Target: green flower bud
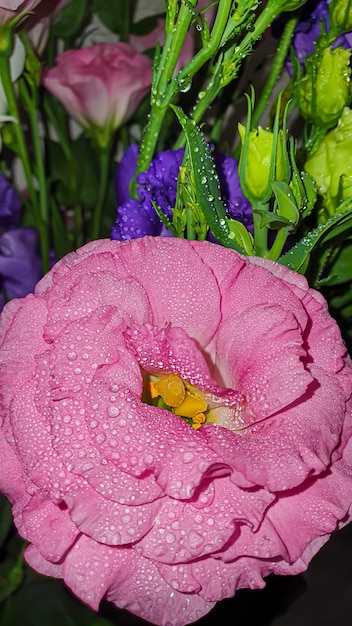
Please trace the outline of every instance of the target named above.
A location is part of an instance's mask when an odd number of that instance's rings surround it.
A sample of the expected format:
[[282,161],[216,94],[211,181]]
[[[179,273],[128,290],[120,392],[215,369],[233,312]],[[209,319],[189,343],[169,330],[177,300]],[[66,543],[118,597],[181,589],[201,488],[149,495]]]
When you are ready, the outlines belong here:
[[[276,155],[273,155],[273,147],[274,133],[259,126],[258,129],[250,130],[248,137],[248,149],[246,161],[244,169],[244,176],[241,177],[241,185],[244,193],[250,201],[257,200],[267,201],[273,192],[270,183],[276,180],[286,180],[287,176],[287,170],[284,160],[282,131],[279,131],[277,141]],[[246,128],[240,123],[238,127],[242,143],[242,147],[239,168],[239,172],[243,171],[241,167],[243,156],[243,149],[245,140]],[[272,177],[271,174],[273,157],[275,160],[275,169]]]
[[342,113],[344,107],[350,103],[350,58],[351,50],[326,48],[320,57],[314,55],[309,58],[304,67],[304,74],[299,83],[298,100],[300,111],[303,117],[318,126],[328,128],[334,127]]
[[333,0],[329,6],[329,21],[331,30],[336,31],[340,33],[350,32],[352,29],[352,0]]
[[318,193],[324,197],[324,204],[327,209],[329,214],[333,215],[341,202],[352,195],[352,110],[346,107],[343,112],[336,128],[330,131],[322,141],[319,147],[311,157],[305,163],[304,168],[314,180],[317,186]]

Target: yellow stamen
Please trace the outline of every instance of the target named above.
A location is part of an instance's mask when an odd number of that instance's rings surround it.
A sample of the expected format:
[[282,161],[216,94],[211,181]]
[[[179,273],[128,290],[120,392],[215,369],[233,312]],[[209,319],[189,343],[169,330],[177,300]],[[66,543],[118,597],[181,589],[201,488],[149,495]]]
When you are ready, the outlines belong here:
[[193,417],[192,420],[192,424],[191,424],[194,429],[199,429],[201,426],[206,420],[204,413],[199,413]]
[[[158,380],[157,382],[153,382],[154,391],[150,393],[153,397],[161,396],[166,404],[170,407],[175,408],[179,407],[183,402],[186,394],[184,385],[180,377],[174,374],[170,374],[167,378]],[[152,393],[157,393],[153,396]]]
[[207,405],[206,401],[197,394],[193,393],[189,391],[186,391],[184,401],[175,409],[174,414],[184,417],[192,418],[196,415],[203,412],[207,410]]
[[149,391],[152,399],[154,399],[158,397],[159,395],[158,390],[157,392],[156,386],[154,381],[150,381],[149,384]]

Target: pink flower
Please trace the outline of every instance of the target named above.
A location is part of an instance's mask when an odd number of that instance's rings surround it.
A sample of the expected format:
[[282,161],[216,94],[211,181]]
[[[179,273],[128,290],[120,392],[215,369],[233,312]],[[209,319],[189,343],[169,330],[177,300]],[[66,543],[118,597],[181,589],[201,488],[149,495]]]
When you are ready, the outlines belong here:
[[0,0],[0,24],[4,23],[10,19],[21,13],[31,11],[42,1],[40,0]]
[[56,60],[58,64],[53,68],[43,72],[43,85],[60,100],[70,115],[86,128],[95,127],[114,130],[128,119],[133,113],[151,85],[151,59],[137,52],[131,45],[123,43],[100,43],[90,47],[74,50],[69,50],[59,55]]
[[71,0],[51,0],[51,3],[46,0],[46,3],[42,2],[33,16],[29,17],[26,24],[31,45],[38,55],[42,55],[48,40],[50,28],[58,18],[61,11]]
[[[160,18],[157,22],[157,26],[151,31],[145,35],[141,36],[130,35],[129,40],[132,46],[140,52],[144,52],[149,49],[155,48],[158,43],[162,47],[165,42],[165,20]],[[176,73],[185,67],[190,60],[192,59],[196,52],[195,41],[190,32],[187,32],[175,69]]]
[[348,522],[352,499],[352,429],[351,408],[352,370],[337,325],[329,316],[325,300],[307,285],[306,279],[270,261],[245,257],[214,244],[165,238],[147,238],[128,242],[95,241],[62,259],[38,284],[34,295],[6,304],[1,319],[1,388],[2,410],[0,487],[12,502],[15,521],[21,535],[31,543],[24,554],[31,567],[47,575],[61,577],[80,599],[96,609],[103,597],[153,623],[181,625],[192,623],[210,610],[216,601],[233,595],[238,588],[261,588],[268,573],[293,574],[302,571],[333,530]]

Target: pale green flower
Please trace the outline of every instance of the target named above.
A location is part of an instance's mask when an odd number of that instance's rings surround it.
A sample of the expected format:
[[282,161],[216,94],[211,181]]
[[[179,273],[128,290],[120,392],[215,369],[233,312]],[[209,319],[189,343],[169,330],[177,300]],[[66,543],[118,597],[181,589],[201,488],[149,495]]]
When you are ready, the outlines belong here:
[[316,183],[319,194],[323,196],[324,200],[324,204],[328,210],[329,214],[334,214],[340,202],[352,196],[352,110],[346,107],[343,112],[336,128],[332,130],[327,134],[314,154],[306,162],[304,168],[309,173]]

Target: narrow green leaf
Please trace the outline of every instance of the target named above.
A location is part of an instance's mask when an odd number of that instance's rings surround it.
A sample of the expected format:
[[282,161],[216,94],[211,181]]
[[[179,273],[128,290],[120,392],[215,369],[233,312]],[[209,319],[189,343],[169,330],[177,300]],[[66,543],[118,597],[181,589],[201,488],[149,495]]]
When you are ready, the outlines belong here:
[[304,273],[308,263],[311,254],[314,248],[318,244],[325,243],[338,236],[342,233],[352,228],[352,207],[343,212],[333,216],[326,223],[319,226],[308,234],[302,239],[290,250],[279,259],[280,263],[297,272]]
[[78,32],[83,22],[87,8],[87,0],[74,0],[62,9],[59,18],[52,28],[52,33],[56,38],[65,39],[74,35]]
[[189,160],[192,170],[197,198],[200,207],[208,224],[217,240],[223,245],[233,249],[242,254],[246,254],[244,249],[237,244],[230,233],[231,233],[226,216],[225,209],[221,199],[221,195],[218,177],[210,150],[200,129],[192,120],[188,118],[180,108],[171,106],[179,120],[185,134],[187,145],[189,149]]

